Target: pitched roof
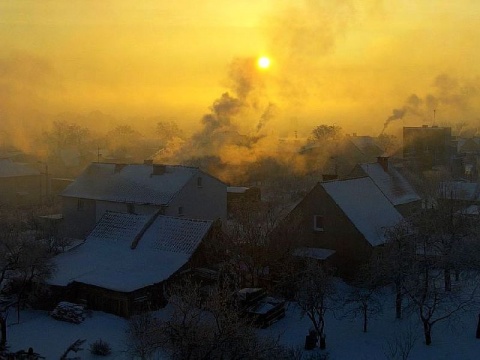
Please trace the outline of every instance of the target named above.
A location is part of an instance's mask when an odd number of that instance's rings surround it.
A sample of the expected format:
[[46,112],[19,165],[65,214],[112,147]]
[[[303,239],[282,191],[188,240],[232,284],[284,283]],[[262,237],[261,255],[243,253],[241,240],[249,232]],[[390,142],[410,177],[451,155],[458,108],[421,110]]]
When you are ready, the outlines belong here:
[[359,165],[369,178],[370,177],[387,198],[391,201],[393,205],[398,205],[420,200],[421,199],[414,189],[404,176],[396,169],[392,165],[385,171],[380,163],[370,163]]
[[[163,216],[154,217],[145,215],[125,214],[110,212],[106,212],[92,232],[82,244],[71,250],[57,256],[53,259],[58,270],[48,282],[54,285],[65,286],[74,281],[97,286],[115,291],[130,292],[166,280],[188,262],[190,258],[210,229],[213,221],[195,220]],[[137,237],[141,238],[135,248],[131,248]]]
[[19,163],[11,161],[11,159],[0,159],[0,177],[14,177],[25,176],[40,175],[41,172],[27,164],[23,163]]
[[198,168],[168,165],[164,165],[164,172],[157,175],[153,175],[154,167],[163,165],[132,164],[128,165],[121,164],[99,163],[92,163],[74,182],[67,187],[61,195],[68,197],[75,197],[89,199],[119,202],[130,202],[144,204],[166,205],[186,184],[191,178],[200,172]]
[[480,201],[480,184],[476,183],[457,181],[446,181],[441,184],[440,195],[444,198],[450,200],[473,201]]
[[367,155],[372,155],[377,156],[382,155],[383,151],[379,146],[376,139],[370,136],[359,136],[355,135],[353,136],[348,136],[347,139],[351,141],[358,149],[358,150]]
[[395,225],[403,219],[402,215],[395,209],[393,205],[378,188],[369,177],[355,179],[331,181],[320,184],[356,227],[364,236],[367,241],[373,246],[381,245],[386,241],[385,232],[386,229]]

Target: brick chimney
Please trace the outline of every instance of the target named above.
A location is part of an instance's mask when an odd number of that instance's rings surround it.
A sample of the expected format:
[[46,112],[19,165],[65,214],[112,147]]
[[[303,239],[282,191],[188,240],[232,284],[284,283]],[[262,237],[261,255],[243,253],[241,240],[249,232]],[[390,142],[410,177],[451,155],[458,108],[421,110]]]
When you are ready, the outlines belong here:
[[376,158],[379,165],[380,164],[384,171],[387,172],[388,170],[388,161],[389,157],[387,156],[380,156]]

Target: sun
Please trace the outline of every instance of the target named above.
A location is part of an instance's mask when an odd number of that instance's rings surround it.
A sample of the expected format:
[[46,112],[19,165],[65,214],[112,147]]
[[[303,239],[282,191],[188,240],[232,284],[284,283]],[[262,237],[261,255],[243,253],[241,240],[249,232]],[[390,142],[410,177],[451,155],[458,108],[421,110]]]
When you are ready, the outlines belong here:
[[270,67],[271,63],[270,59],[269,58],[265,56],[262,56],[258,58],[257,63],[258,67],[262,69],[267,69]]

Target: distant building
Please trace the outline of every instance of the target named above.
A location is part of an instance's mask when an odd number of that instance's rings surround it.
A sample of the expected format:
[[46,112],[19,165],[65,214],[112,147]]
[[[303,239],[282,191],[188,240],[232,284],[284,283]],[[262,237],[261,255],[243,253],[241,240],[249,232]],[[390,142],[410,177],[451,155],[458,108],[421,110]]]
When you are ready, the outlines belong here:
[[453,141],[450,127],[442,127],[434,126],[430,127],[424,125],[421,127],[403,127],[403,155],[406,165],[410,168],[421,171],[431,169],[434,167],[441,166],[449,167],[452,156],[456,153],[455,143]]
[[44,185],[41,172],[35,168],[27,164],[23,163],[14,162],[9,158],[0,159],[0,205],[17,206],[25,206],[39,204],[42,202],[42,190],[45,185]]
[[219,219],[223,221],[227,219],[227,186],[219,180],[197,168],[182,166],[154,164],[147,161],[143,164],[125,164],[93,163],[71,184],[61,193],[63,204],[63,228],[65,236],[80,239],[89,234],[106,211],[150,215],[159,211],[164,215],[183,217],[193,219],[215,220]]

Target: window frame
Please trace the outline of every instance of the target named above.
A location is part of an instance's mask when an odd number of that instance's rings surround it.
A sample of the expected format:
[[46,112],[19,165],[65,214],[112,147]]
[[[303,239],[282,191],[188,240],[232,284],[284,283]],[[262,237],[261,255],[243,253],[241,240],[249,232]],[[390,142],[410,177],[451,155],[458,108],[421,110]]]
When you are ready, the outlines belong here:
[[[325,230],[325,219],[324,215],[316,214],[313,217],[313,230],[317,232],[324,232]],[[317,226],[320,225],[322,226]]]

